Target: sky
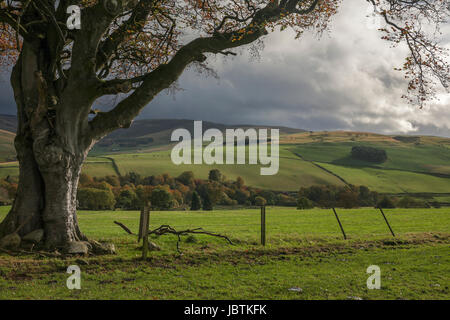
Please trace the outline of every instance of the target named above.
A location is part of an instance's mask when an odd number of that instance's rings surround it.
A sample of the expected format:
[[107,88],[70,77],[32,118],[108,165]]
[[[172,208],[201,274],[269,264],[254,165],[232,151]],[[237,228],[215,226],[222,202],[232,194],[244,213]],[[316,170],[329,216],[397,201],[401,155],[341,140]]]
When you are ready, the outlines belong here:
[[[308,130],[341,130],[364,131],[388,134],[420,134],[450,137],[450,93],[441,93],[439,101],[431,104],[422,109],[406,104],[401,97],[406,91],[407,83],[402,73],[394,71],[394,67],[400,67],[408,53],[405,47],[391,48],[390,44],[380,39],[381,35],[374,26],[374,19],[370,17],[370,6],[363,0],[345,0],[339,12],[332,21],[331,32],[319,38],[308,34],[298,40],[294,40],[294,33],[287,31],[273,33],[263,39],[264,46],[259,51],[259,58],[255,58],[250,47],[240,48],[236,57],[213,56],[208,59],[208,64],[216,73],[218,78],[198,73],[193,67],[188,70],[180,77],[177,85],[180,89],[174,93],[163,92],[150,103],[140,114],[141,119],[173,118],[211,121],[220,123],[288,126]],[[0,113],[15,114],[12,91],[6,75],[2,74],[0,78]],[[443,43],[450,48],[450,23],[443,27]]]

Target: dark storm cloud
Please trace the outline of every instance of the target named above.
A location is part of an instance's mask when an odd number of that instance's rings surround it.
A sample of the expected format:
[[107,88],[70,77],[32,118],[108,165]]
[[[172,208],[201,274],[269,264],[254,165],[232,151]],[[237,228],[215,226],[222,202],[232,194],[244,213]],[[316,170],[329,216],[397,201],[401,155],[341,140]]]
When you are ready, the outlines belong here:
[[[278,124],[314,130],[356,130],[386,133],[437,134],[450,136],[449,94],[441,95],[441,101],[421,110],[416,107],[406,105],[401,97],[407,86],[402,74],[392,70],[402,64],[408,51],[401,47],[393,49],[385,42],[380,39],[380,34],[372,28],[366,16],[366,4],[362,1],[358,7],[354,2],[347,1],[333,23],[333,29],[330,36],[325,36],[320,40],[308,35],[300,41],[293,41],[293,35],[288,32],[273,34],[265,39],[265,48],[261,53],[261,61],[250,61],[247,52],[235,58],[214,58],[210,64],[218,73],[220,80],[196,76],[192,71],[185,74],[178,83],[185,91],[177,92],[175,101],[171,96],[160,96],[143,111],[143,117],[173,117],[199,119],[231,123]],[[448,43],[449,25],[443,29],[444,39]]]
[[[392,49],[384,42],[367,17],[367,4],[363,1],[356,2],[348,0],[344,4],[339,15],[335,17],[330,35],[324,35],[320,40],[308,34],[298,42],[290,32],[270,34],[264,41],[266,47],[261,51],[259,60],[251,60],[248,48],[240,49],[238,57],[212,57],[208,60],[211,67],[217,72],[219,79],[201,76],[191,69],[184,73],[178,83],[183,90],[176,92],[174,96],[162,93],[142,111],[140,118],[181,118],[239,124],[266,124],[290,126],[312,130],[353,130],[386,133],[435,134],[450,136],[449,94],[441,95],[441,101],[421,110],[407,105],[400,97],[405,91],[406,85],[402,74],[392,69],[403,64],[408,51],[402,47]],[[448,24],[443,30],[445,41],[450,42],[450,28]]]

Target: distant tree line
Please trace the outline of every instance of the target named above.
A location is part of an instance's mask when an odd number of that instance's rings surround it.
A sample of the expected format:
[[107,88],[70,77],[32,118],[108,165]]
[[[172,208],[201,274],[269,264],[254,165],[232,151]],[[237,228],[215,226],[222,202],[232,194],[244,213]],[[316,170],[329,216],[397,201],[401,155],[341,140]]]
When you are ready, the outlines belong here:
[[366,186],[359,186],[349,185],[347,186],[313,186],[306,188],[301,188],[298,195],[297,206],[298,209],[310,209],[315,207],[328,208],[336,207],[343,208],[373,207],[380,208],[423,208],[440,207],[439,202],[433,200],[432,198],[427,200],[415,198],[409,196],[397,197],[395,196],[381,195],[374,191],[370,191]]
[[[112,210],[116,209],[133,210],[138,210],[145,204],[150,204],[152,208],[160,210],[212,210],[217,206],[254,206],[271,205],[297,207],[299,209],[308,209],[316,207],[329,208],[333,207],[350,208],[362,207],[403,208],[424,208],[432,206],[438,207],[440,203],[409,197],[396,197],[381,195],[365,186],[331,186],[313,186],[306,188],[301,188],[298,193],[292,192],[278,192],[246,186],[243,177],[238,177],[234,180],[229,180],[217,168],[209,172],[208,179],[197,179],[191,171],[184,172],[177,177],[173,177],[167,174],[147,176],[142,176],[132,171],[124,176],[119,176],[92,177],[86,174],[81,174],[77,196],[78,209],[89,210]],[[8,177],[0,180],[0,205],[11,205],[17,190],[17,183],[16,178]]]
[[371,191],[365,186],[356,186],[352,185],[344,186],[335,186],[330,185],[326,186],[312,186],[308,188],[301,188],[298,195],[298,209],[307,209],[315,207],[331,208],[334,207],[350,208],[363,207],[371,207],[376,206],[379,202],[379,195],[377,192]]
[[197,179],[191,171],[184,172],[177,177],[173,177],[168,174],[144,176],[131,172],[124,176],[91,177],[86,174],[81,174],[79,190],[77,196],[79,209],[96,210],[120,208],[127,210],[138,210],[145,204],[149,203],[151,207],[160,210],[170,210],[174,209],[185,210],[213,210],[215,206],[258,206],[265,205],[296,206],[297,200],[295,196],[286,193],[276,192],[246,186],[243,177],[238,177],[234,180],[229,180],[218,169],[214,169],[209,172],[208,179]]

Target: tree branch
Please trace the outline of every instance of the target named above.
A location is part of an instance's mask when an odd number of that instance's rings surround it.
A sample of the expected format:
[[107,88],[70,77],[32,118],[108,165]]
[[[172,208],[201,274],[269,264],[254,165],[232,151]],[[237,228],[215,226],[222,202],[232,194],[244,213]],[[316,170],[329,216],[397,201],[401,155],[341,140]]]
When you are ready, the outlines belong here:
[[[230,244],[233,245],[232,241],[226,236],[216,233],[203,230],[201,227],[192,229],[187,229],[179,231],[168,225],[163,225],[153,230],[148,230],[147,235],[153,234],[159,236],[167,234],[172,234],[177,236],[177,250],[180,254],[179,244],[181,241],[181,236],[185,236],[189,234],[203,234],[224,239]],[[137,235],[131,231],[127,226],[120,222],[114,220],[114,223],[118,225],[126,232],[131,235]]]
[[96,70],[100,70],[105,65],[119,45],[129,36],[129,32],[135,33],[141,31],[144,27],[154,1],[150,0],[148,1],[141,1],[136,5],[131,14],[130,18],[123,23],[113,32],[104,40],[100,42],[96,60]]
[[91,139],[96,140],[101,138],[108,133],[118,128],[126,128],[130,126],[134,118],[139,114],[140,110],[154,98],[161,91],[168,88],[172,83],[176,81],[187,66],[194,61],[204,62],[206,59],[205,53],[223,53],[228,49],[234,48],[251,43],[267,33],[265,29],[266,23],[280,17],[281,8],[277,7],[268,6],[259,11],[249,25],[239,32],[217,33],[210,37],[203,37],[195,39],[181,48],[167,64],[161,65],[158,68],[142,77],[142,84],[129,96],[120,102],[113,110],[104,113],[100,113],[89,123],[90,131],[89,135]]

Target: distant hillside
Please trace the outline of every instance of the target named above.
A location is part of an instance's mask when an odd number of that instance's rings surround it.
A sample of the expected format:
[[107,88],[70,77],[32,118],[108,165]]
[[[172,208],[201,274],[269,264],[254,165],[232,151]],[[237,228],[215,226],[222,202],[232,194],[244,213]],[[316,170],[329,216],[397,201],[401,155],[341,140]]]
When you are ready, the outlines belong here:
[[[185,171],[193,171],[196,177],[207,180],[210,169],[217,168],[229,179],[235,180],[240,175],[249,186],[281,191],[295,191],[302,187],[308,187],[314,185],[364,185],[380,193],[419,195],[443,203],[450,203],[450,138],[427,136],[416,136],[384,135],[365,132],[333,131],[312,132],[289,128],[280,128],[280,162],[278,175],[270,176],[260,176],[259,165],[175,165],[170,158],[171,149],[170,140],[171,133],[178,128],[184,128],[193,133],[193,120],[156,119],[135,121],[129,129],[118,130],[105,138],[92,150],[82,170],[91,176],[124,175],[133,172],[146,176],[167,173],[175,177]],[[9,175],[14,176],[18,174],[18,163],[12,161],[15,155],[13,145],[14,133],[0,129],[0,162],[9,162],[0,164],[0,178]],[[381,163],[375,163],[353,158],[351,154],[352,148],[361,146],[379,149],[386,152],[387,160]],[[254,126],[246,125],[233,126],[203,121],[203,129],[216,128],[223,131],[228,128],[240,127],[244,129]],[[0,121],[11,128],[14,118],[9,116]]]
[[13,115],[6,115],[0,114],[0,130],[3,130],[15,133],[17,128],[17,117]]
[[[115,152],[123,152],[140,151],[159,146],[165,146],[169,144],[171,135],[175,129],[182,128],[189,130],[193,135],[193,120],[181,119],[150,119],[146,120],[135,120],[129,129],[118,129],[98,142],[92,151],[92,154]],[[245,129],[250,128],[275,128],[280,129],[280,135],[295,134],[305,132],[304,130],[292,128],[284,127],[249,125],[226,125],[207,121],[203,121],[203,130],[214,128],[224,131],[229,128],[241,128]],[[0,130],[16,133],[17,121],[16,116],[6,115],[0,115]],[[6,158],[14,156],[14,150],[13,153],[3,154]]]
[[[138,120],[134,121],[130,128],[117,130],[100,141],[92,152],[97,153],[124,151],[133,151],[144,150],[155,146],[168,145],[170,142],[170,138],[173,131],[179,128],[183,128],[189,130],[193,136],[193,120],[181,119],[151,119],[147,120]],[[226,129],[233,128],[243,128],[241,129],[253,128],[257,129],[262,128],[275,128],[280,129],[280,135],[284,135],[295,134],[304,132],[306,130],[284,127],[249,125],[227,125],[206,121],[202,121],[203,131],[212,128],[220,129],[223,133]]]
[[450,138],[431,136],[417,136],[407,135],[403,136],[393,135],[385,135],[367,132],[347,131],[307,131],[309,132],[304,132],[287,135],[280,138],[280,144],[298,144],[321,143],[334,143],[353,142],[376,143],[390,144],[399,146],[404,145],[414,145],[429,144],[446,146],[450,147]]

